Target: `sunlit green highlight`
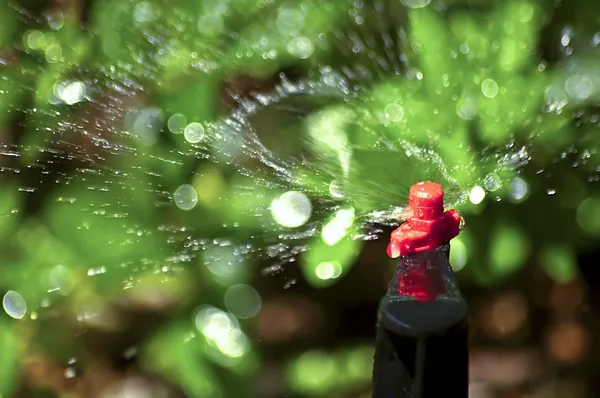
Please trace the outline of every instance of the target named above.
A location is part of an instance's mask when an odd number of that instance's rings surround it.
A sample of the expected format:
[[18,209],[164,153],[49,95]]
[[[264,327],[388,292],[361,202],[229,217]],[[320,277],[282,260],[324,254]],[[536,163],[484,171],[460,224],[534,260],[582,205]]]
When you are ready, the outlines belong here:
[[193,179],[193,184],[198,196],[198,201],[207,206],[212,206],[226,193],[227,187],[227,183],[220,172],[216,169],[203,167],[200,174]]
[[310,249],[301,259],[300,265],[304,276],[308,283],[315,287],[325,287],[330,285],[336,281],[341,276],[349,270],[354,263],[363,243],[362,241],[351,239],[348,236],[342,239],[334,245],[329,245],[319,236],[314,238]]
[[292,389],[307,394],[323,394],[331,390],[332,386],[335,385],[338,375],[338,370],[335,360],[332,355],[318,351],[310,351],[303,354],[293,363],[288,371],[288,380]]
[[75,281],[72,273],[70,269],[62,265],[58,265],[53,267],[48,276],[48,281],[50,286],[49,290],[54,291],[58,291],[62,295],[66,296],[66,295],[70,294],[74,287]]
[[374,352],[372,347],[359,346],[352,348],[346,348],[334,353],[329,353],[322,351],[308,351],[292,361],[287,370],[287,379],[293,391],[304,394],[313,395],[328,396],[346,391],[351,391],[355,388],[363,388],[369,384],[371,380],[373,356]]
[[312,42],[309,38],[300,36],[301,37],[294,37],[288,44],[287,49],[290,54],[294,57],[301,59],[307,59],[313,54],[314,50],[314,46]]
[[374,352],[373,347],[356,347],[344,353],[341,358],[342,364],[345,368],[345,372],[342,373],[351,381],[359,381],[368,382],[372,379],[370,374],[372,369]]
[[324,242],[332,246],[336,244],[347,235],[355,219],[355,213],[353,207],[336,211],[332,219],[323,226],[322,235]]
[[457,272],[463,269],[467,263],[468,259],[468,251],[467,246],[460,237],[456,237],[451,242],[450,259],[450,263],[453,271]]
[[338,278],[341,274],[342,270],[342,267],[339,262],[334,261],[332,262],[323,262],[317,265],[316,270],[315,268],[315,273],[318,278],[323,280],[332,279]]

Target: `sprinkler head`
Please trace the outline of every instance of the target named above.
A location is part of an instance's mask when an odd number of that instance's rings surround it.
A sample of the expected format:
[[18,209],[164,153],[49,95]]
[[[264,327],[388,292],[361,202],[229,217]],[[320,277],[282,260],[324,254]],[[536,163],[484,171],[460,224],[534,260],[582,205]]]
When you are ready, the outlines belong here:
[[412,215],[398,228],[392,232],[390,242],[387,249],[388,256],[394,258],[436,249],[446,243],[459,234],[461,223],[461,217],[456,210],[444,210],[443,200],[444,194],[443,188],[439,184],[427,181],[418,183],[410,187],[408,213]]

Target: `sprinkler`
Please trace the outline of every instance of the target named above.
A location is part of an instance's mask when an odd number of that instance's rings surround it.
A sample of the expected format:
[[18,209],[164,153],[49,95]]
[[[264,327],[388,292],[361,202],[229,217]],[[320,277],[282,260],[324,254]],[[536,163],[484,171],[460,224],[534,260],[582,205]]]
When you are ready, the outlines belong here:
[[468,308],[457,287],[449,261],[450,240],[459,234],[463,221],[456,210],[444,210],[443,202],[444,192],[440,185],[432,182],[421,182],[411,186],[406,221],[392,233],[387,251],[390,258],[400,258],[398,266],[387,293],[380,302],[373,373],[373,398],[437,398],[441,397],[468,398]]

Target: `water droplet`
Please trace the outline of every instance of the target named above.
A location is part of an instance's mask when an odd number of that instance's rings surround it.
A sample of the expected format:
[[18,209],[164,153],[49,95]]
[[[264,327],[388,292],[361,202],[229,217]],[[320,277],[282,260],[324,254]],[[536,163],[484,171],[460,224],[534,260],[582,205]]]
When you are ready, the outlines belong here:
[[484,179],[483,184],[486,189],[491,192],[493,192],[497,190],[502,186],[502,182],[499,176],[495,173],[489,173]]
[[198,196],[196,191],[193,186],[188,184],[184,184],[177,188],[174,194],[174,202],[180,209],[185,210],[189,210],[193,209],[196,205],[198,201]]
[[458,101],[457,106],[457,115],[465,120],[470,120],[474,118],[477,114],[477,105],[475,100],[471,97],[463,97]]
[[569,99],[566,92],[561,88],[555,85],[551,85],[546,88],[545,93],[545,98],[548,112],[553,112],[560,113],[564,107],[569,103]]
[[200,123],[194,122],[187,125],[184,130],[184,136],[186,140],[191,143],[197,143],[201,141],[204,137],[205,131],[204,127]]
[[566,47],[569,45],[573,34],[571,28],[567,27],[563,29],[560,41],[561,45],[561,46]]
[[494,98],[498,93],[498,85],[495,80],[490,79],[486,79],[482,82],[481,87],[481,91],[484,96],[488,98]]
[[394,103],[389,103],[385,108],[385,118],[390,121],[393,122],[397,122],[401,121],[404,117],[404,110],[402,106],[398,104]]
[[76,375],[76,371],[73,367],[69,367],[65,369],[64,373],[64,377],[67,379],[74,378]]
[[297,284],[297,279],[293,278],[286,281],[285,282],[283,286],[284,289],[288,289]]
[[86,95],[87,90],[87,86],[83,82],[79,81],[73,81],[64,83],[56,84],[54,88],[54,95],[63,102],[68,105],[73,105],[84,100]]
[[53,12],[48,15],[47,16],[48,26],[53,30],[60,30],[64,25],[64,14],[59,12]]
[[139,111],[134,115],[132,124],[130,128],[131,132],[138,140],[149,144],[153,143],[157,140],[160,129],[163,123],[162,112],[159,108],[146,108]]
[[11,317],[17,319],[22,319],[25,315],[27,311],[27,307],[25,299],[20,294],[15,291],[9,290],[5,295],[3,299],[3,307],[6,313]]
[[474,204],[480,204],[484,199],[486,194],[484,189],[480,186],[474,186],[470,192],[469,196],[469,200]]
[[294,191],[289,191],[274,200],[271,204],[271,213],[275,221],[279,224],[285,227],[292,228],[298,227],[306,223],[310,217],[312,212],[312,205],[307,196],[302,193]]
[[25,45],[31,49],[36,50],[45,47],[46,43],[46,39],[44,33],[36,30],[30,30],[25,33],[24,38]]
[[289,54],[297,58],[303,59],[307,59],[312,55],[314,51],[314,47],[312,42],[309,38],[302,36],[298,37],[294,37],[289,43],[287,47]]
[[106,267],[102,266],[101,267],[93,268],[88,269],[87,274],[88,276],[92,276],[96,275],[103,274],[106,272]]
[[511,183],[511,196],[513,200],[519,201],[525,198],[528,192],[528,185],[526,181],[519,177],[515,177]]
[[187,118],[182,114],[176,113],[171,116],[168,120],[167,124],[169,131],[170,131],[174,134],[182,134],[184,131],[187,125]]
[[431,0],[401,0],[402,4],[403,4],[407,7],[415,9],[424,7],[430,4]]
[[51,44],[46,48],[45,53],[45,58],[48,63],[55,63],[59,61],[61,59],[62,55],[62,48],[60,45],[56,44]]

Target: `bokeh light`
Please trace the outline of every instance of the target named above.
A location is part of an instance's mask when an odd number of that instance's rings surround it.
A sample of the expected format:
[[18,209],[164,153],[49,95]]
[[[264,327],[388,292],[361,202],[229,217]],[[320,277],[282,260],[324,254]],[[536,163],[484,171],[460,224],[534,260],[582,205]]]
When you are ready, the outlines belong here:
[[527,306],[527,302],[521,294],[514,292],[508,292],[502,294],[493,300],[490,305],[485,307],[483,314],[482,325],[488,335],[493,338],[498,339],[504,339],[513,335],[522,329],[525,325],[529,312]]
[[476,186],[471,189],[469,196],[469,199],[472,203],[476,205],[481,203],[484,199],[486,194],[484,189],[480,186]]
[[350,228],[353,224],[355,219],[355,213],[353,208],[346,208],[336,211],[332,219],[323,226],[322,233],[323,240],[329,245],[335,245],[348,234]]
[[259,293],[251,285],[237,284],[229,287],[225,292],[224,301],[225,305],[229,312],[230,312],[238,318],[243,319],[253,318],[260,310],[262,305],[262,300]]
[[590,337],[589,332],[579,322],[571,321],[567,321],[556,324],[550,329],[546,344],[547,349],[550,355],[558,362],[565,365],[573,365],[581,361],[589,353]]
[[245,334],[241,330],[238,323],[233,316],[213,307],[206,307],[198,310],[195,317],[195,324],[197,328],[206,338],[209,343],[227,357],[232,358],[238,358],[246,354],[249,349],[249,342]]
[[188,184],[185,184],[178,187],[175,192],[173,196],[176,206],[183,210],[192,210],[196,205],[198,201],[198,195],[194,187]]
[[184,136],[187,142],[192,143],[199,143],[203,139],[205,134],[205,130],[202,124],[194,122],[187,125],[184,130]]
[[279,224],[285,227],[294,228],[301,226],[309,220],[312,212],[312,205],[310,200],[304,193],[293,191],[288,191],[272,201],[271,206],[271,213],[275,221]]
[[581,202],[577,210],[577,221],[582,229],[586,232],[595,235],[600,235],[600,197],[590,197]]

